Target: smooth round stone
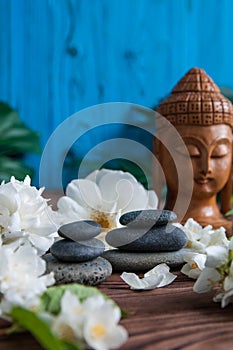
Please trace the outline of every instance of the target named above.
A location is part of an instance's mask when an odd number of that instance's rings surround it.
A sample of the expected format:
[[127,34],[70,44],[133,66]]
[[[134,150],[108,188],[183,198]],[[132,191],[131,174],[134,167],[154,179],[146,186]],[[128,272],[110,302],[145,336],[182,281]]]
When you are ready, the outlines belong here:
[[81,220],[83,221],[78,221],[69,223],[64,225],[59,228],[58,233],[61,237],[72,240],[73,241],[83,241],[91,239],[100,234],[102,229],[99,223],[96,222],[91,220]]
[[164,225],[177,219],[177,215],[173,212],[168,210],[140,210],[138,211],[134,211],[126,213],[121,216],[119,221],[123,225],[127,225],[133,227],[146,227],[149,229],[154,226],[159,226]]
[[52,255],[56,258],[61,261],[72,262],[81,262],[88,261],[94,259],[102,254],[105,250],[105,246],[103,242],[94,238],[89,240],[81,242],[74,242],[66,239],[62,239],[56,242],[51,246],[50,251]]
[[122,250],[137,251],[151,251],[155,252],[168,251],[175,251],[179,250],[184,247],[187,243],[187,238],[184,232],[179,228],[169,224],[168,225],[155,227],[149,231],[145,232],[147,230],[126,227],[115,229],[109,232],[106,236],[106,242],[111,246]]
[[112,267],[109,261],[101,257],[95,259],[87,262],[80,263],[76,263],[60,262],[50,254],[47,254],[42,257],[46,262],[47,268],[46,273],[54,272],[54,276],[57,284],[78,283],[91,286],[97,285],[107,279],[112,273]]
[[151,269],[157,265],[163,263],[165,263],[171,267],[177,267],[184,264],[184,255],[192,250],[188,249],[182,249],[178,251],[174,252],[157,252],[159,253],[144,252],[141,253],[127,252],[116,249],[105,251],[102,255],[102,257],[108,260],[111,264],[114,271],[127,271],[131,272],[140,271],[147,271]]

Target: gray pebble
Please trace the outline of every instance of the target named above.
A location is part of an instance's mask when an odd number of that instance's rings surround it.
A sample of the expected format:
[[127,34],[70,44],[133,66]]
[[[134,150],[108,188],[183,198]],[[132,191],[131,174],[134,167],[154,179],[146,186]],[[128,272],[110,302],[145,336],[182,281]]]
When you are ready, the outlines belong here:
[[46,274],[53,271],[56,282],[56,284],[77,283],[83,284],[85,285],[94,286],[102,282],[109,277],[112,273],[112,267],[110,263],[106,259],[99,257],[93,260],[86,262],[80,263],[76,263],[60,262],[50,254],[43,255],[43,258],[46,262],[47,269]]
[[79,262],[88,261],[93,259],[101,255],[105,251],[105,246],[103,242],[94,238],[89,240],[81,242],[74,242],[66,239],[62,239],[56,242],[51,246],[50,250],[52,254],[56,258],[61,261],[72,262]]
[[126,227],[115,229],[111,231],[107,234],[105,239],[110,246],[123,250],[134,251],[151,251],[155,252],[168,251],[176,251],[184,247],[187,243],[187,238],[184,232],[179,228],[169,224],[168,225],[155,227],[147,232],[143,229],[130,228]]
[[169,222],[171,222],[177,219],[177,215],[173,212],[168,210],[140,210],[138,211],[134,211],[126,213],[121,216],[119,221],[123,225],[128,225],[131,227],[147,227],[149,231],[149,229],[154,226],[158,226],[165,225]]
[[69,223],[64,225],[59,228],[58,233],[61,237],[72,240],[73,241],[83,241],[88,240],[100,234],[102,229],[100,225],[96,222],[91,220],[81,220],[83,221],[78,221]]
[[178,251],[174,252],[167,252],[149,253],[143,252],[141,253],[127,252],[116,249],[112,249],[114,250],[110,250],[103,252],[102,256],[110,262],[114,271],[127,271],[131,272],[142,271],[147,271],[151,269],[157,265],[163,263],[165,263],[171,267],[176,267],[181,266],[184,262],[184,255],[192,250],[188,249],[182,249]]

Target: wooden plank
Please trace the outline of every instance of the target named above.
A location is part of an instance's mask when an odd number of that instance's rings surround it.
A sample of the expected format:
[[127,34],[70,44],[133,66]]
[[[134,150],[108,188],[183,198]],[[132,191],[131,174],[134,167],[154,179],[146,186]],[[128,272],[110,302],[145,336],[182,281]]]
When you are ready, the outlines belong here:
[[[121,324],[125,326],[129,333],[129,339],[121,349],[128,350],[137,350],[141,349],[152,350],[156,349],[161,350],[181,349],[186,350],[210,350],[214,349],[229,350],[233,344],[232,326],[233,328],[232,311],[232,306],[221,309],[219,304],[212,302],[212,294],[206,294],[198,295],[192,291],[193,282],[180,273],[175,272],[178,276],[174,283],[164,288],[161,288],[150,291],[139,292],[131,291],[127,285],[120,279],[119,274],[114,274],[106,281],[99,286],[99,289],[115,300],[123,310],[125,310],[129,316],[121,320]],[[19,345],[24,349],[38,350],[42,348],[27,334],[13,335],[7,338],[0,336],[0,349],[16,350]],[[0,327],[3,328],[3,322],[1,322]]]
[[[42,148],[46,143],[49,136],[60,123],[71,114],[84,108],[99,103],[114,101],[127,101],[152,107],[169,92],[178,79],[192,66],[201,66],[221,85],[232,87],[233,75],[231,38],[233,5],[231,0],[126,0],[95,0],[91,1],[81,0],[49,0],[0,0],[0,77],[0,98],[18,109],[21,117],[32,128],[41,132]],[[31,157],[27,160],[39,170],[39,157]],[[38,176],[34,183],[38,183]]]
[[[174,349],[191,350],[228,350],[232,348],[233,343],[232,326],[233,328],[232,309],[231,304],[222,310],[219,303],[212,302],[213,293],[200,294],[194,293],[192,289],[194,281],[185,276],[177,270],[172,272],[177,275],[177,279],[173,283],[168,286],[148,291],[132,291],[121,279],[119,273],[115,273],[104,282],[98,286],[99,289],[117,302],[122,309],[129,315],[120,322],[127,330],[129,334],[129,340],[120,348],[123,350],[170,350]],[[13,334],[7,337],[2,335],[3,329],[9,325],[7,322],[0,319],[0,349],[16,350],[20,347],[25,350],[42,350],[41,346],[27,333],[17,334]],[[60,194],[59,192],[45,192],[45,198],[51,198],[51,203],[55,205]]]
[[11,90],[10,88],[11,66],[10,43],[11,34],[10,31],[10,25],[11,17],[10,19],[11,11],[11,5],[10,1],[6,0],[1,0],[0,3],[0,42],[1,48],[0,53],[1,51],[0,58],[0,69],[1,75],[0,84],[0,100],[4,102],[8,102],[9,104],[10,98],[10,94]]

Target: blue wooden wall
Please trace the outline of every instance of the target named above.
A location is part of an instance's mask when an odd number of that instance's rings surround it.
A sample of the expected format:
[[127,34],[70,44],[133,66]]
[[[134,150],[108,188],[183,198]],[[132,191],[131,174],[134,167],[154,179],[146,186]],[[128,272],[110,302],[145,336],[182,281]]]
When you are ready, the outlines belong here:
[[[158,100],[167,94],[179,78],[190,68],[194,66],[202,67],[220,85],[233,87],[233,0],[0,0],[0,100],[7,102],[19,110],[21,118],[33,129],[40,132],[43,147],[53,131],[62,121],[75,112],[95,104],[113,101],[127,101],[150,107],[154,106]],[[38,172],[40,158],[34,156],[29,159]],[[34,181],[38,183],[38,175]]]

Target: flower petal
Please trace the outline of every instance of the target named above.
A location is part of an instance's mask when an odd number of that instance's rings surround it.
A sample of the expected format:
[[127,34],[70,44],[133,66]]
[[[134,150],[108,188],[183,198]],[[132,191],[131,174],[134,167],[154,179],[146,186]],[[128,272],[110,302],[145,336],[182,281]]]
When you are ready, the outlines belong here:
[[132,190],[133,192],[133,187],[135,183],[135,179],[131,174],[120,171],[113,171],[115,172],[110,172],[102,177],[99,182],[99,186],[102,196],[103,200],[109,202],[117,202],[117,209],[123,209],[127,206],[130,201]]
[[102,200],[101,194],[99,189],[97,185],[91,181],[89,180],[83,179],[79,179],[77,180],[73,180],[69,185],[68,183],[66,194],[80,205],[83,207],[89,207],[98,210],[99,207]]
[[142,279],[139,278],[136,274],[132,273],[123,272],[120,277],[122,278],[124,282],[128,284],[131,288],[132,289],[143,289],[145,288],[145,284],[143,283]]
[[220,246],[217,246],[213,245],[215,246],[210,246],[206,248],[207,255],[206,266],[215,268],[219,267],[224,264],[227,263],[228,259],[228,249],[224,247]]
[[177,277],[177,276],[169,272],[170,271],[170,267],[167,264],[163,263],[156,266],[151,270],[147,272],[144,276],[145,277],[156,275],[162,277],[161,281],[157,286],[157,288],[163,287],[173,282]]
[[210,291],[220,280],[221,278],[221,276],[214,268],[206,267],[201,273],[194,285],[193,290],[198,293],[202,293]]
[[164,274],[168,273],[170,269],[168,265],[164,263],[157,265],[152,269],[148,271],[148,272],[144,274],[144,277],[146,277],[150,276],[154,274]]

